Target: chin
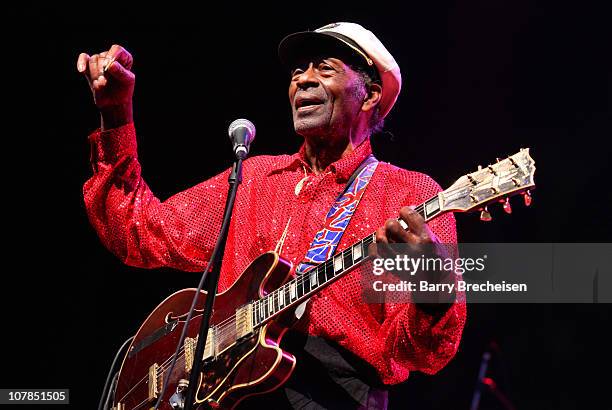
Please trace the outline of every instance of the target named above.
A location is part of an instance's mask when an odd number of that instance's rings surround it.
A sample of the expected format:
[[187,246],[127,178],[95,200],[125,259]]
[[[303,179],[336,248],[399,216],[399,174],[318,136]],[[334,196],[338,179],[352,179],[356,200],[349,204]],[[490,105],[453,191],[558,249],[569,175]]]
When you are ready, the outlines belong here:
[[304,137],[310,137],[324,134],[325,128],[323,125],[318,122],[312,121],[302,119],[294,121],[294,128],[296,133]]

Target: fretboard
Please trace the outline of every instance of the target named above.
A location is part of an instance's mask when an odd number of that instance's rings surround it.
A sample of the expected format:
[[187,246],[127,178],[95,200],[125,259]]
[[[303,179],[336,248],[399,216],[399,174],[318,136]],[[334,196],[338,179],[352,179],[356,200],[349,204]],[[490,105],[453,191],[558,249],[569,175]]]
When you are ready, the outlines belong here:
[[[368,246],[375,242],[375,232],[371,234],[336,254],[331,258],[315,267],[308,272],[298,276],[262,298],[252,302],[253,326],[258,326],[266,322],[274,316],[291,307],[298,305],[357,266],[368,258]],[[415,208],[426,222],[441,214],[438,195],[436,195]],[[404,229],[408,228],[404,221],[398,220]]]

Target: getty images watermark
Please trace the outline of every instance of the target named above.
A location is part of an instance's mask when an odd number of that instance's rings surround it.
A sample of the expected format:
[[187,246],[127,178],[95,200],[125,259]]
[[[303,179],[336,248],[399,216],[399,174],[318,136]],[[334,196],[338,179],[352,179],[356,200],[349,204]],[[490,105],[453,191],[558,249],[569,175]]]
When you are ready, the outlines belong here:
[[369,275],[361,275],[363,296],[367,303],[405,302],[448,303],[459,300],[471,303],[612,303],[612,244],[558,244],[544,243],[472,244],[435,244],[417,247],[405,244],[392,244],[378,249],[378,256],[370,261]]
[[421,275],[421,279],[417,283],[413,281],[401,280],[397,283],[386,283],[382,280],[375,280],[372,287],[376,291],[417,291],[446,292],[451,293],[457,291],[463,292],[468,291],[477,291],[500,292],[506,291],[515,292],[527,292],[527,283],[508,283],[502,280],[500,284],[487,281],[483,283],[469,283],[462,279],[463,274],[467,272],[484,272],[487,255],[478,258],[446,257],[426,257],[422,255],[413,258],[405,254],[389,258],[374,258],[372,273],[376,276],[381,276],[386,272],[391,272],[407,274],[415,276],[419,273],[436,273],[445,272],[454,273],[457,277],[456,282],[441,283],[438,279],[425,279],[427,275]]

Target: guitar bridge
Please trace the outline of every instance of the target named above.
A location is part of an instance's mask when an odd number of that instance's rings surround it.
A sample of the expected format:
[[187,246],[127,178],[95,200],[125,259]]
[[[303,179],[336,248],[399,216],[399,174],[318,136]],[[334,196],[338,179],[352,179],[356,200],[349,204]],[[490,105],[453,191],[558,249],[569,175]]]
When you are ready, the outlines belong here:
[[159,365],[155,362],[149,369],[148,379],[149,401],[153,400],[157,398],[160,390],[160,383],[161,385],[160,377],[158,377]]

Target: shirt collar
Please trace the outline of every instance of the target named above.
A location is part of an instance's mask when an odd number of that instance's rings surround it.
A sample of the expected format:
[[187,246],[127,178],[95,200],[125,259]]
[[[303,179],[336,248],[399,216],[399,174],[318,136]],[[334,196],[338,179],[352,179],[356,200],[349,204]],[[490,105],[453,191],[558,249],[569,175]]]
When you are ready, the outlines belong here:
[[[329,165],[325,172],[329,171],[335,174],[337,181],[347,181],[357,168],[368,156],[372,154],[370,139],[366,138],[360,145],[356,147],[354,151],[350,153]],[[285,170],[294,170],[303,167],[310,170],[310,166],[306,160],[305,155],[305,144],[302,144],[300,150],[296,153],[288,157],[287,160],[280,163],[268,173],[268,175]]]

